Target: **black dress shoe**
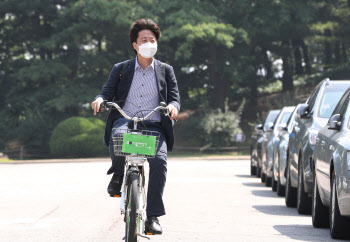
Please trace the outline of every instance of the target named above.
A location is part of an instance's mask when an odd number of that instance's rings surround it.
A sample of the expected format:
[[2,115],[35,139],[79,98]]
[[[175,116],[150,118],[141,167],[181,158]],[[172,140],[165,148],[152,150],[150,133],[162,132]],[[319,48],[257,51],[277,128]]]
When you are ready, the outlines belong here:
[[123,180],[123,176],[119,176],[114,173],[110,182],[107,189],[108,192],[111,197],[120,197],[120,192]]
[[162,229],[159,223],[159,222],[158,218],[154,216],[147,217],[147,220],[145,222],[145,234],[148,235],[162,234]]

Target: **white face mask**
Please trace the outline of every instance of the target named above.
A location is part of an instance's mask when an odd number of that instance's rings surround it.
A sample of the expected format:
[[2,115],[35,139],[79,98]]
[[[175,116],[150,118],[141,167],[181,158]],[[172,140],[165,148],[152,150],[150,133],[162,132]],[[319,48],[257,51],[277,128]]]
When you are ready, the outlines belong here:
[[139,51],[138,52],[142,57],[147,58],[151,58],[156,54],[157,50],[157,44],[156,42],[152,43],[150,41],[139,46],[137,45],[139,47]]

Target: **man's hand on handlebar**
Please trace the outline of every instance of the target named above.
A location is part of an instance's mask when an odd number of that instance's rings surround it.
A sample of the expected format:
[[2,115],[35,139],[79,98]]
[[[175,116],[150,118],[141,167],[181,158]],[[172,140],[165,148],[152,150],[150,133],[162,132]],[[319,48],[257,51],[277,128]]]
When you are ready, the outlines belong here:
[[91,103],[91,107],[94,111],[94,114],[92,115],[94,115],[98,114],[96,113],[99,112],[101,104],[103,103],[103,98],[100,97],[98,98],[94,101]]
[[178,115],[178,111],[176,107],[171,104],[170,103],[167,107],[169,111],[170,115],[170,120],[172,120],[176,119]]
[[[131,117],[130,117],[124,113],[124,112],[116,103],[110,102],[104,103],[104,102],[103,98],[100,97],[91,103],[91,107],[94,111],[93,115],[96,115],[98,112],[103,111],[104,111],[102,106],[101,108],[101,104],[105,104],[113,106],[120,111],[122,115],[126,118],[131,120]],[[165,102],[160,103],[160,107],[158,107],[152,111],[148,117],[147,116],[144,118],[142,119],[144,120],[148,119],[154,112],[160,109],[167,109],[167,117],[168,115],[170,116],[170,120],[172,120],[176,119],[178,115],[178,111],[176,107],[170,103],[167,107]]]

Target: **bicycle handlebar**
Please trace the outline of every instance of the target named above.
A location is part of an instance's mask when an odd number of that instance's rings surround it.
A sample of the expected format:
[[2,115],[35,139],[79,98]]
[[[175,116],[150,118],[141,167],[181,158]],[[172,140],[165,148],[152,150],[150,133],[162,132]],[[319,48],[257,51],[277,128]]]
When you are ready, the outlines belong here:
[[126,114],[117,103],[104,101],[101,105],[101,107],[107,106],[106,105],[115,107],[122,115],[125,118],[129,120],[137,121],[137,122],[141,121],[141,122],[146,120],[150,118],[154,113],[160,111],[158,110],[162,110],[166,111],[166,112],[165,116],[169,116],[169,112],[165,102],[161,102],[159,106],[152,110],[149,114],[142,118],[135,117],[131,117]]

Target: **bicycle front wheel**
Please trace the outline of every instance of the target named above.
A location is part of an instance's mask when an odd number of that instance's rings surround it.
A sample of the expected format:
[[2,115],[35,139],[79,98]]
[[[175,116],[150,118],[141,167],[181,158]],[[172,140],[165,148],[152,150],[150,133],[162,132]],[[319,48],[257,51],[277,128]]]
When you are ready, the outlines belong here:
[[139,224],[137,222],[137,211],[139,195],[139,174],[135,173],[131,173],[130,178],[130,180],[128,188],[128,194],[127,192],[128,197],[126,211],[126,222],[125,241],[128,242],[136,242],[137,240],[137,232]]

